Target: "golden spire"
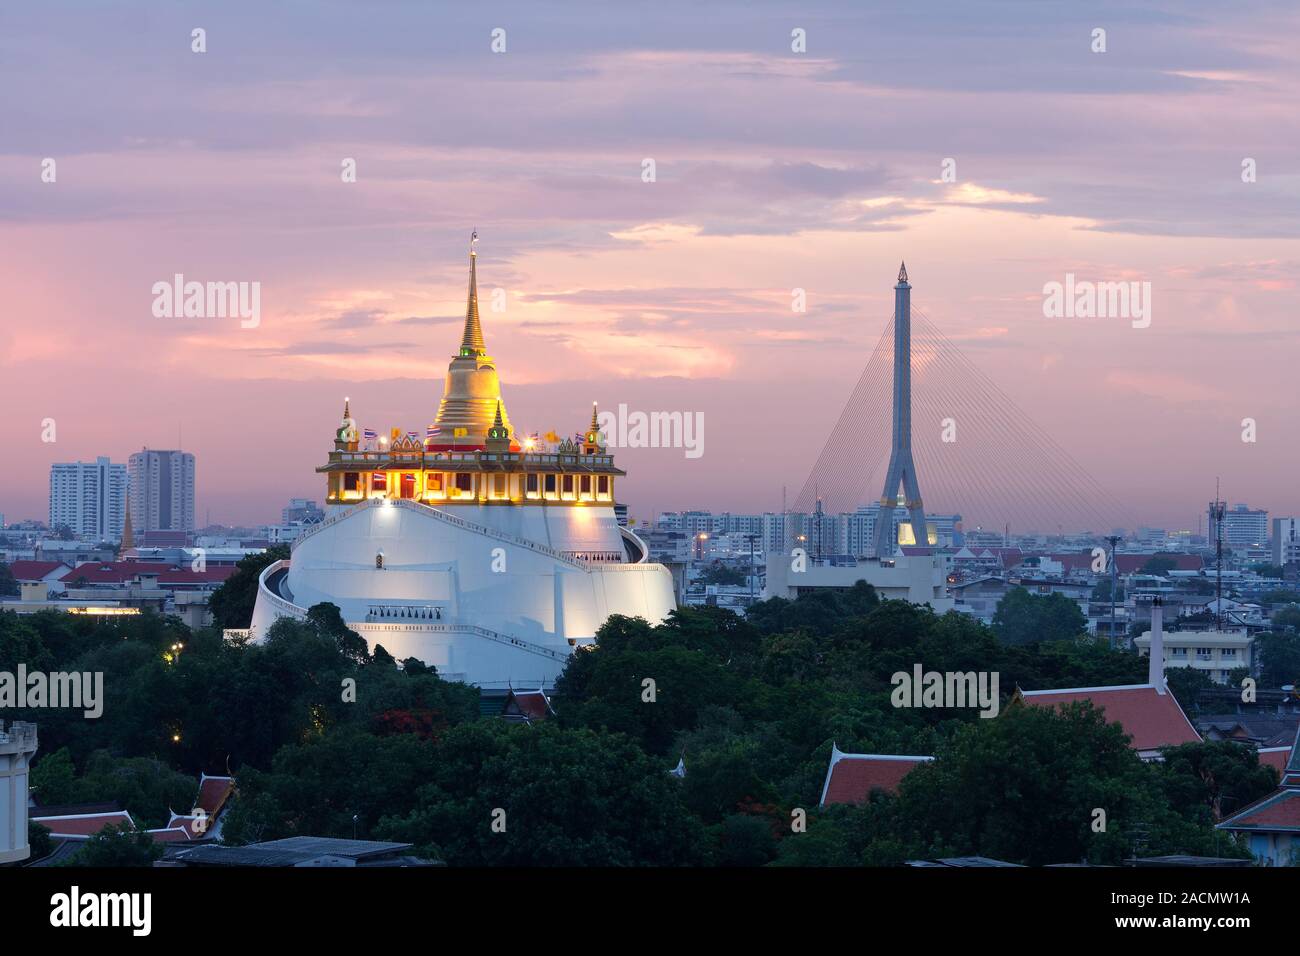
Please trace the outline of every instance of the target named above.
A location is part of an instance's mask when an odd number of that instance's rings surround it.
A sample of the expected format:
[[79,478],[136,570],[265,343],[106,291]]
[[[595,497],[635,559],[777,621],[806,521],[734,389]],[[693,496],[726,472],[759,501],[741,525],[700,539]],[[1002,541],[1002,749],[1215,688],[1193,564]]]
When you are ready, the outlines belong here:
[[481,328],[478,307],[476,276],[476,253],[474,246],[478,239],[476,230],[472,233],[470,247],[470,273],[466,317],[460,355],[464,357],[481,356],[487,354]]
[[488,428],[486,435],[485,450],[492,452],[502,452],[509,451],[511,446],[509,430],[505,425],[503,419],[502,404],[498,398],[496,404],[494,424]]
[[593,400],[593,406],[590,430],[593,433],[597,433],[599,429],[597,413],[597,403]]
[[345,407],[343,415],[343,421],[347,421],[351,418],[350,411],[350,398],[345,397]]
[[134,540],[130,512],[129,490],[125,496],[124,512],[124,526],[121,539],[119,546],[119,555],[134,547]]

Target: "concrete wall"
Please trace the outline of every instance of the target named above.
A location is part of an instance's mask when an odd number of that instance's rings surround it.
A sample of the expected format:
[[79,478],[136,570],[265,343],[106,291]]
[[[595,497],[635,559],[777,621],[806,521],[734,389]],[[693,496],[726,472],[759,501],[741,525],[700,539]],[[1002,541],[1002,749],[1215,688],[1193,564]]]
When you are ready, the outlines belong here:
[[[588,642],[610,614],[618,613],[658,622],[676,607],[669,570],[656,564],[579,564],[516,541],[494,537],[441,519],[421,507],[363,506],[300,540],[293,552],[286,581],[293,608],[282,606],[262,587],[251,627],[259,638],[279,615],[300,613],[325,600],[339,606],[345,620],[372,643],[380,643],[397,658],[414,656],[455,678],[487,686],[544,678],[554,679],[574,647],[569,641]],[[623,550],[618,528],[582,518],[567,519],[563,528],[553,512],[589,510],[593,519],[612,516],[612,509],[547,509],[553,515],[524,516],[514,528],[548,527],[552,542],[599,541],[602,549]],[[367,620],[370,609],[379,604],[395,607],[436,607],[442,611],[438,620]],[[543,512],[540,507],[474,507],[506,534],[516,534],[506,513]],[[469,520],[468,509],[446,509],[450,514]],[[376,551],[383,551],[383,569],[375,568]],[[496,637],[472,632],[475,627],[495,632]]]

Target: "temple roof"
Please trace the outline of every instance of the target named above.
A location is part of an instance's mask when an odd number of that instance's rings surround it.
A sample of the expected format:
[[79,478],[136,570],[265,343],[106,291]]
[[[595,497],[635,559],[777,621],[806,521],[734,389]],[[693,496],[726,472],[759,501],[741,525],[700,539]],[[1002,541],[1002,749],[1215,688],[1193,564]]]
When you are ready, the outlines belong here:
[[1203,739],[1188,719],[1171,692],[1158,690],[1153,684],[1026,691],[1017,689],[1017,695],[1026,704],[1048,708],[1084,701],[1103,711],[1106,721],[1120,724],[1131,739],[1131,748],[1140,752],[1153,750],[1163,747],[1199,742]]
[[820,803],[824,806],[831,804],[858,804],[867,802],[872,791],[878,789],[888,793],[896,793],[903,778],[919,765],[932,761],[933,757],[926,755],[889,755],[844,753],[834,744]]

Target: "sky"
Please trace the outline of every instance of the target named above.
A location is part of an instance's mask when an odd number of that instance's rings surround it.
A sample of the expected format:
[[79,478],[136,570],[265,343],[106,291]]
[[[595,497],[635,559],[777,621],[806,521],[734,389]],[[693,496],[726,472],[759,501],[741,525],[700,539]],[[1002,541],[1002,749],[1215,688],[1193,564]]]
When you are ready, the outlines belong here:
[[[1283,515],[1300,512],[1295,401],[1300,202],[1298,10],[1288,3],[595,3],[442,4],[378,2],[0,4],[0,443],[0,511],[8,521],[46,517],[49,464],[179,445],[196,454],[199,520],[239,524],[273,521],[289,496],[323,497],[322,465],[347,396],[360,425],[418,431],[433,418],[463,321],[469,232],[477,228],[484,333],[517,428],[571,433],[585,426],[592,404],[703,415],[703,454],[673,448],[621,449],[619,495],[636,515],[671,509],[776,510],[803,485],[889,318],[899,260],[907,260],[914,305],[1034,422],[1145,525],[1194,529],[1219,477],[1226,497]],[[156,316],[153,287],[179,273],[191,281],[260,283],[260,320]],[[1067,279],[1151,283],[1149,325],[1118,317],[1046,317],[1044,286]],[[969,512],[970,502],[927,500],[927,508]],[[1032,474],[1032,462],[1002,461],[999,466]]]

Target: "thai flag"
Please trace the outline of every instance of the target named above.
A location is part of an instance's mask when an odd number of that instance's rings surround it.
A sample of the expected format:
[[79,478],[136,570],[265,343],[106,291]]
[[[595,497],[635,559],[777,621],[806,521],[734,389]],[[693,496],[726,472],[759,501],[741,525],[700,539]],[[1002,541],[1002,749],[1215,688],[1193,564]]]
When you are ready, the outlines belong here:
[[418,437],[416,431],[407,431],[407,439],[414,440]]
[[441,434],[441,427],[433,423],[426,428],[426,439],[434,438]]
[[368,441],[372,441],[376,440],[378,436],[376,431],[369,428],[363,429],[363,438]]

